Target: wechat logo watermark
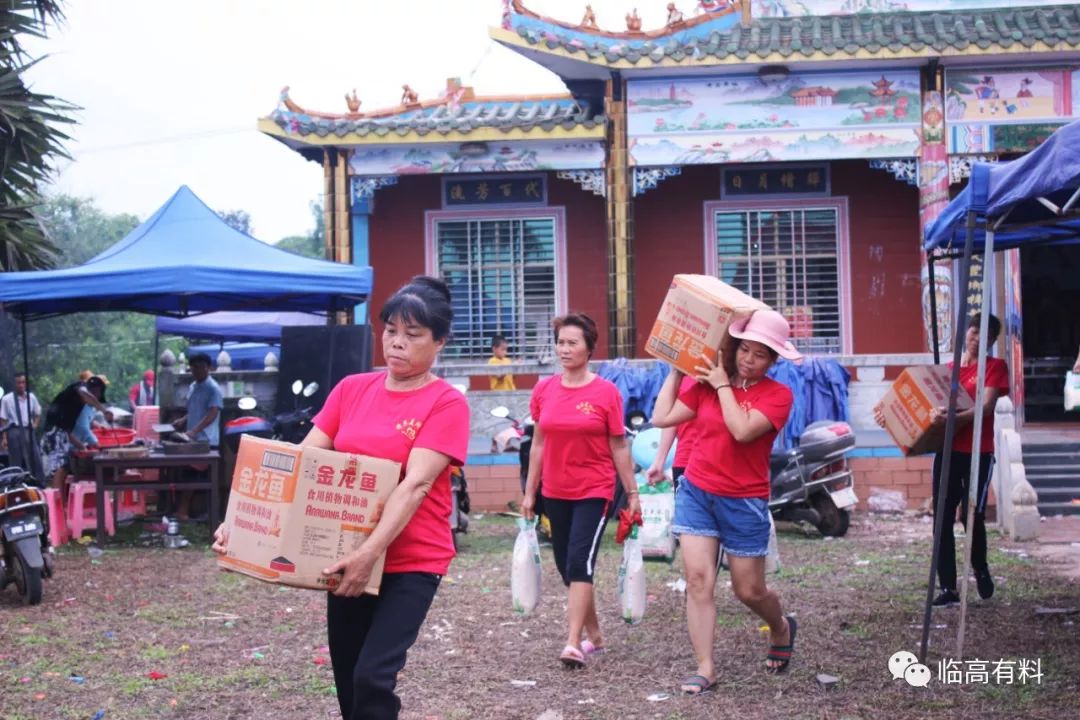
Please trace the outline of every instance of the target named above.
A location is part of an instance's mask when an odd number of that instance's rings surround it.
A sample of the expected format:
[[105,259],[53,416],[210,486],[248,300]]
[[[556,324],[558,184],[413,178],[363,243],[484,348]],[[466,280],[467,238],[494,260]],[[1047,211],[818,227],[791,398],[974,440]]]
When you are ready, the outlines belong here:
[[929,683],[932,676],[929,667],[919,663],[917,658],[913,653],[906,651],[898,651],[892,655],[888,662],[888,668],[894,680],[903,679],[912,687],[926,687]]
[[[976,659],[964,661],[943,658],[937,665],[937,679],[941,685],[982,684],[1010,685],[1015,684],[1041,684],[1043,675],[1040,658],[1032,659],[1003,659],[995,661]],[[934,675],[929,667],[918,662],[918,658],[909,651],[898,651],[892,655],[888,662],[888,669],[894,680],[904,679],[911,687],[927,687]]]

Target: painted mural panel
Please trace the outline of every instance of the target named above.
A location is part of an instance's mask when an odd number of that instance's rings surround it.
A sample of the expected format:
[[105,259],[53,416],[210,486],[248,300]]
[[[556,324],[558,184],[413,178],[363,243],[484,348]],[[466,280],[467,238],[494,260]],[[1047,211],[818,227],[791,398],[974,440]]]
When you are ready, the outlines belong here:
[[1024,152],[1036,146],[1059,126],[1080,115],[1080,67],[1053,67],[990,69],[963,69],[946,71],[945,111],[948,129],[949,153]]
[[1061,0],[1023,0],[1022,4],[1011,0],[754,0],[752,10],[754,17],[787,17],[821,15],[842,15],[893,12],[927,12],[972,9],[983,9],[1011,7],[1021,4],[1025,6],[1043,6],[1061,4]]
[[350,173],[356,175],[401,175],[554,170],[597,169],[604,167],[604,147],[601,142],[581,141],[577,142],[557,142],[471,143],[468,152],[461,152],[462,146],[457,143],[359,148],[353,150],[350,160]]
[[918,70],[801,74],[771,83],[754,76],[714,76],[688,79],[631,81],[628,88],[629,130],[633,163],[640,165],[696,164],[861,158],[908,157],[917,154],[921,108]]

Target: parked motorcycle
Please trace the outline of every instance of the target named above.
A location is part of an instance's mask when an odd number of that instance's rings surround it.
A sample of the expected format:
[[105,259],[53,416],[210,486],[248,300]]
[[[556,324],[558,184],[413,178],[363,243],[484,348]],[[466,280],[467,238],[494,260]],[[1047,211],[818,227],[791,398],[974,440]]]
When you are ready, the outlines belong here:
[[0,472],[0,557],[0,590],[13,583],[26,605],[40,604],[42,597],[42,578],[52,578],[55,568],[55,556],[48,539],[48,512],[44,493],[30,474],[21,468],[8,468]]
[[301,396],[305,399],[312,397],[319,389],[319,383],[313,382],[303,385],[302,381],[298,379],[292,384],[291,389],[294,396],[294,410],[277,414],[273,419],[273,427],[274,439],[297,444],[303,440],[311,429],[314,411],[312,407],[300,407]]
[[[511,428],[502,430],[493,437],[493,448],[497,447],[497,439],[501,436],[508,438],[512,436],[516,443],[519,462],[519,474],[521,491],[523,496],[529,471],[531,448],[535,426],[533,419],[527,416],[522,420],[511,418],[509,409],[504,406],[498,406],[490,409],[490,414],[501,419],[507,419],[511,424]],[[543,500],[538,485],[535,508],[537,520],[536,530],[541,540],[550,540],[550,523],[543,510]],[[512,444],[503,448],[512,449]]]
[[276,415],[269,420],[259,415],[252,413],[258,406],[257,400],[250,396],[241,397],[237,403],[239,409],[251,414],[243,415],[224,424],[225,439],[234,454],[238,451],[240,437],[244,434],[251,434],[260,437],[288,442],[296,444],[300,443],[311,429],[314,409],[310,407],[299,407],[300,398],[311,398],[319,389],[318,383],[312,382],[305,386],[299,378],[291,386],[294,397],[294,409]]
[[855,447],[855,435],[849,424],[841,421],[823,420],[811,424],[801,435],[799,447],[770,455],[771,487],[770,509],[775,519],[813,524],[824,536],[841,537],[847,532],[850,520],[850,509],[857,503],[852,472],[846,455]]

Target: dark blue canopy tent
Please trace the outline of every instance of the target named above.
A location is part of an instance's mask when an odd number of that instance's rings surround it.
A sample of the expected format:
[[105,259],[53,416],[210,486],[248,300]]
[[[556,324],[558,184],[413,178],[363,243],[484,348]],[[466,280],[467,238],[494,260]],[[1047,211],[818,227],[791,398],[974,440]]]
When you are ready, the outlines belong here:
[[305,326],[326,324],[327,316],[320,314],[292,312],[259,312],[223,311],[183,318],[160,316],[156,319],[156,328],[159,333],[176,335],[192,339],[203,339],[220,341],[280,342],[283,326]]
[[[1060,128],[1049,139],[1028,154],[1012,162],[974,165],[969,183],[926,231],[925,244],[932,278],[934,259],[957,258],[961,261],[959,287],[968,288],[972,255],[1029,245],[1080,242],[1080,120]],[[962,323],[956,323],[950,397],[939,481],[949,478],[955,432],[962,344],[965,329]],[[920,661],[925,663],[939,548],[945,525],[944,511],[947,492],[941,491],[935,515],[934,542],[924,616]],[[976,390],[977,407],[984,394],[990,292],[983,292]],[[967,541],[961,584],[961,612],[957,642],[957,658],[963,655],[968,579],[971,567],[971,541]],[[979,476],[980,454],[974,452],[971,459],[967,527],[971,529],[979,484],[970,480]],[[980,447],[982,422],[973,423],[973,447]],[[937,362],[937,309],[932,307],[934,352]],[[967,292],[961,293],[958,317],[966,316],[968,308]]]
[[273,247],[229,226],[186,186],[182,186],[162,207],[119,242],[80,266],[48,271],[0,273],[0,306],[23,321],[23,359],[29,387],[29,369],[25,322],[69,313],[101,311],[130,311],[178,317],[228,310],[315,312],[347,311],[366,300],[372,288],[372,269],[307,258]]
[[311,312],[346,311],[365,301],[372,287],[372,269],[307,258],[275,248],[227,225],[186,186],[182,186],[161,208],[118,243],[80,266],[56,270],[0,274],[0,301],[7,311],[26,319],[78,312],[124,310],[179,317],[222,310],[269,310]]
[[218,349],[227,350],[231,356],[233,370],[261,369],[267,351],[279,356],[279,350],[270,346],[281,343],[282,327],[324,325],[327,321],[326,315],[310,313],[223,311],[181,318],[162,316],[156,318],[157,334],[176,335],[191,339],[215,341],[219,345],[191,346],[189,352],[205,352],[214,357]]

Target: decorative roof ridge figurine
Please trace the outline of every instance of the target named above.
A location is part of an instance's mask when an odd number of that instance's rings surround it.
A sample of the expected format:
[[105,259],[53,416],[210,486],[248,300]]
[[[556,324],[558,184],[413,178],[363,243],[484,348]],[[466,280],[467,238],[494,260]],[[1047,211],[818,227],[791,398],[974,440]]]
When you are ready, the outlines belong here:
[[586,3],[584,15],[579,27],[586,29],[599,30],[599,28],[594,11],[591,5]]
[[415,105],[419,103],[419,98],[418,93],[411,88],[409,84],[403,84],[402,87],[403,92],[402,93],[400,104],[406,106]]
[[635,7],[632,11],[625,16],[626,20],[627,29],[629,32],[636,33],[641,32],[642,25],[642,21]]
[[685,16],[676,6],[674,2],[669,2],[667,5],[667,10],[668,12],[666,24],[669,27],[677,25],[685,21]]
[[283,104],[288,111],[299,114],[309,114],[306,110],[290,99],[289,92],[289,86],[287,85],[281,89],[279,97],[279,107]]
[[361,106],[361,100],[359,99],[355,88],[353,88],[351,94],[347,93],[345,95],[346,103],[350,114],[358,114]]

